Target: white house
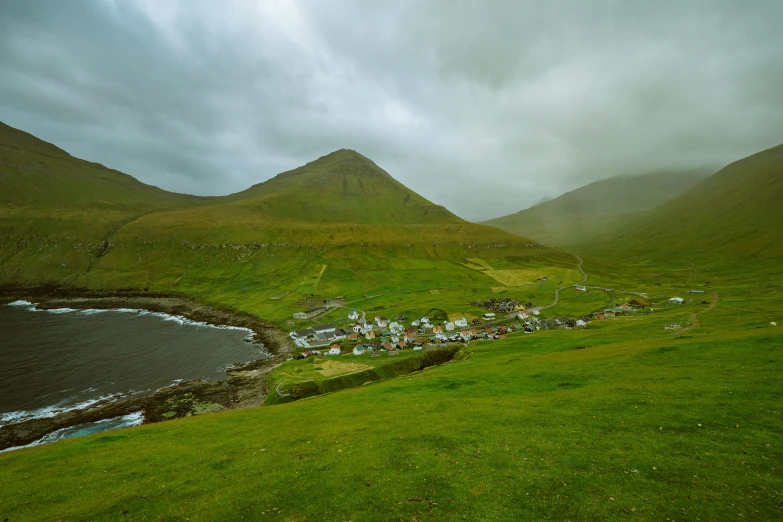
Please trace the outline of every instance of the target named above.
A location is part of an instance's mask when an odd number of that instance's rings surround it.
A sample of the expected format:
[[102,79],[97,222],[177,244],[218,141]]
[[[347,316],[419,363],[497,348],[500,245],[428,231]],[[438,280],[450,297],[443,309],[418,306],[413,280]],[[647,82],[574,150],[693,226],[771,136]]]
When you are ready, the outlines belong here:
[[391,338],[390,339],[393,344],[396,344],[400,342],[400,338],[397,336],[391,336]]
[[357,310],[353,310],[348,314],[348,318],[353,321],[357,320],[359,318],[359,314]]
[[520,320],[524,320],[528,318],[528,316],[527,312],[523,311],[521,311],[517,314],[517,318]]
[[471,339],[471,333],[468,331],[462,331],[460,334],[461,337],[463,341],[467,341]]
[[468,322],[466,318],[462,317],[464,318],[459,319],[454,322],[455,327],[464,328],[468,327]]
[[388,318],[379,316],[375,318],[378,327],[383,328],[388,326],[389,322]]
[[672,304],[683,304],[685,300],[682,298],[678,297],[674,297],[670,299],[669,298],[669,303]]
[[576,322],[576,326],[580,327],[581,326],[585,326],[586,324],[586,322],[580,319],[579,318]]
[[430,320],[426,315],[424,318],[423,316],[420,320],[421,323],[429,323],[430,321]]
[[582,286],[576,286],[576,291],[581,292],[587,292],[587,291],[586,287]]
[[442,333],[438,333],[435,335],[435,339],[441,341],[446,341],[447,339],[446,335]]
[[532,312],[534,316],[539,316],[540,314],[539,310],[535,310]]
[[420,325],[420,321],[418,320],[414,320],[413,322],[412,320],[411,326],[414,327],[414,328],[419,326]]
[[329,355],[340,355],[341,353],[341,348],[338,346],[331,346],[329,350]]
[[389,329],[392,334],[400,334],[404,332],[404,328],[403,325],[402,325],[397,322],[391,322],[389,325]]
[[496,316],[495,313],[491,312],[487,312],[482,315],[482,319],[487,320],[495,320]]
[[364,353],[364,349],[360,346],[357,346],[353,348],[353,354],[356,356],[361,355]]
[[300,348],[309,348],[310,346],[309,342],[304,338],[294,338],[293,340],[295,345]]
[[361,333],[363,328],[361,324],[357,323],[352,326],[352,328],[353,332],[357,333]]
[[412,351],[421,351],[422,349],[422,347],[420,346],[416,346],[412,348]]
[[448,321],[444,323],[445,330],[448,331],[453,331],[455,328],[455,323],[450,321]]

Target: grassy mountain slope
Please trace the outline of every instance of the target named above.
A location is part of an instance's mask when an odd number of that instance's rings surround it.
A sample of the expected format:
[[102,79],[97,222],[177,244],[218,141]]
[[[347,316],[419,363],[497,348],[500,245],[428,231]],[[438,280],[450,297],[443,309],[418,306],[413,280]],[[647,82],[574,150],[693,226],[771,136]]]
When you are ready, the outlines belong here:
[[560,257],[537,244],[495,228],[469,223],[408,189],[364,156],[349,150],[337,151],[236,194],[217,198],[195,198],[170,193],[143,184],[129,176],[76,158],[23,132],[4,126],[0,178],[0,284],[14,286],[61,285],[98,291],[134,290],[182,294],[281,321],[302,307],[296,302],[311,294],[334,296],[396,295],[404,292],[410,310],[427,310],[446,301],[462,303],[473,291],[484,297],[500,284],[487,274],[464,266],[467,258],[503,258],[497,268],[523,266],[543,255],[551,255],[547,263],[573,267],[573,259]]
[[211,199],[171,193],[143,183],[128,175],[72,156],[60,149],[29,134],[0,123],[0,282],[7,284],[27,284],[61,282],[72,280],[89,269],[107,251],[109,239],[117,229],[143,215],[165,209],[183,208],[206,203]]
[[684,172],[660,172],[637,176],[621,177],[598,181],[579,188],[553,199],[537,204],[530,208],[516,213],[487,221],[483,224],[497,227],[510,232],[532,238],[547,245],[566,246],[587,241],[620,226],[636,214],[652,209],[673,198],[705,178],[710,172],[700,170]]
[[164,208],[172,208],[210,199],[172,193],[143,183],[128,175],[101,165],[76,158],[59,148],[0,122],[0,205],[17,207],[68,208],[88,207],[92,209],[99,207],[113,211],[118,210],[134,213]]
[[394,224],[425,224],[466,223],[443,207],[435,205],[398,182],[373,162],[355,151],[343,149],[325,156],[296,169],[280,174],[273,178],[227,198],[232,204],[225,209],[230,212],[252,212],[286,219],[316,223],[328,222]]
[[738,255],[778,256],[783,254],[783,241],[777,227],[783,219],[783,146],[779,145],[735,162],[690,189],[677,198],[661,206],[642,219],[632,222],[598,239],[596,246],[602,250],[647,252],[660,250],[701,253],[705,252]]

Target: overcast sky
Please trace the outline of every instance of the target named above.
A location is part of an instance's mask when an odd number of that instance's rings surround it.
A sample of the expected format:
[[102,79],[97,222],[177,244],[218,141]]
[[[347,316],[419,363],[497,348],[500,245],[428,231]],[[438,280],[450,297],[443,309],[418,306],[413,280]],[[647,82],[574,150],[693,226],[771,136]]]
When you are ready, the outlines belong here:
[[596,179],[652,170],[720,165],[783,142],[783,1],[538,1],[312,0],[308,1],[144,0],[7,0],[0,2],[0,120],[60,146],[72,154],[116,168],[164,189],[203,195],[220,195],[238,191],[342,147],[354,149],[369,157],[407,186],[469,220],[485,219],[513,212]]

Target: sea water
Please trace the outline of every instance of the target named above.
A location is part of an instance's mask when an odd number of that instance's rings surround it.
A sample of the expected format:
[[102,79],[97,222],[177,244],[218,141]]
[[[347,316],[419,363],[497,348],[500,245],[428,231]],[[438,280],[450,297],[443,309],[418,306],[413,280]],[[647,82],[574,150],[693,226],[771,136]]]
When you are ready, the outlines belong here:
[[[27,301],[16,301],[7,306],[0,305],[0,426],[35,418],[49,417],[68,410],[82,408],[101,401],[123,397],[147,395],[176,382],[195,379],[215,380],[225,378],[225,369],[230,365],[268,357],[263,346],[246,342],[251,331],[241,328],[210,325],[167,314],[131,309],[103,310],[79,310],[68,308],[42,310]],[[45,437],[45,442],[142,423],[142,415],[136,414],[60,430]]]

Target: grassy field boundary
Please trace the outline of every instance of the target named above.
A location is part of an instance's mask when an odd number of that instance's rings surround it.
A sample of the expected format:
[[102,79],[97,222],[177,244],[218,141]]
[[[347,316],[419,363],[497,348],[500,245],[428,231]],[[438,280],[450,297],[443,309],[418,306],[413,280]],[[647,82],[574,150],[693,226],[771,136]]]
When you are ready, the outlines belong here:
[[378,381],[412,373],[428,367],[439,365],[451,361],[460,350],[462,346],[449,346],[429,351],[423,351],[416,356],[407,357],[361,371],[341,375],[319,381],[313,380],[302,381],[288,384],[284,383],[280,384],[267,395],[266,405],[280,404],[318,395],[361,386],[368,382]]

